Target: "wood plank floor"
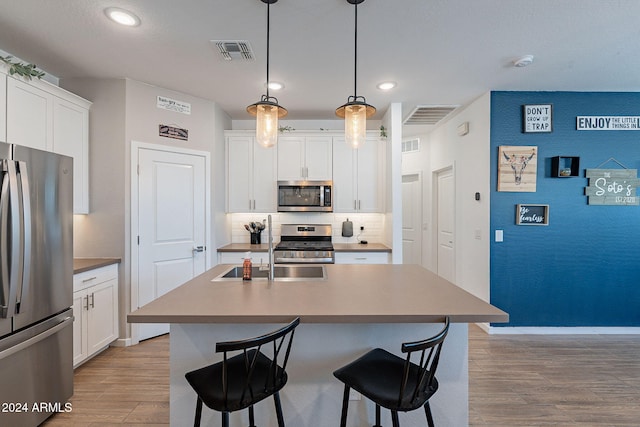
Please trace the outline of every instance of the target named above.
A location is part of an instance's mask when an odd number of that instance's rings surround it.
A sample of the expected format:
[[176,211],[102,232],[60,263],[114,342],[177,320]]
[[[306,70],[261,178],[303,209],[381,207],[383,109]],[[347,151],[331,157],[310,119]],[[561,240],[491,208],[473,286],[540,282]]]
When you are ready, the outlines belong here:
[[[470,426],[640,426],[640,336],[587,335],[581,336],[538,336],[488,335],[472,324],[469,330]],[[74,379],[75,393],[72,399],[73,411],[57,414],[44,423],[45,427],[167,426],[169,418],[169,379],[168,335],[126,348],[110,348],[76,370]]]

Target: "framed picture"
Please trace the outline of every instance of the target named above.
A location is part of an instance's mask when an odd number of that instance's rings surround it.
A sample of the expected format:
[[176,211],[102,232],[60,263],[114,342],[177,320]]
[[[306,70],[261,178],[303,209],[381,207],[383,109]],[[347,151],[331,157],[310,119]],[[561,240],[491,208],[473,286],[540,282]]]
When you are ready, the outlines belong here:
[[538,104],[534,105],[523,105],[523,122],[522,124],[524,133],[543,133],[552,132],[552,104]]
[[498,186],[497,191],[510,192],[536,192],[537,166],[537,146],[499,146],[498,173]]
[[549,205],[545,204],[516,204],[516,225],[548,225],[549,221]]

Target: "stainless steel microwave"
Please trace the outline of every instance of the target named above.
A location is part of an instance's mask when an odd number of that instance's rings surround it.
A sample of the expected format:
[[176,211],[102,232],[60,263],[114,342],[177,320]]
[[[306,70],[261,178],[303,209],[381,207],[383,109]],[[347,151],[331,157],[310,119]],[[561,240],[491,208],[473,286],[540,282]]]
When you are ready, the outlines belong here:
[[278,212],[333,212],[332,197],[332,181],[278,181]]

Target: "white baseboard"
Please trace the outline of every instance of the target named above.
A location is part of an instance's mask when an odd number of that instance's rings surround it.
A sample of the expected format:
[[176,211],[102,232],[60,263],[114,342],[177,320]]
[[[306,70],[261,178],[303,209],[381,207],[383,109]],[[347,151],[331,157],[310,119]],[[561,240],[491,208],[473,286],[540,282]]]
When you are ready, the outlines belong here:
[[483,327],[484,324],[477,324],[489,334],[502,335],[514,334],[531,335],[640,335],[640,327],[491,327]]
[[118,347],[127,347],[133,345],[132,343],[132,339],[130,338],[125,338],[123,339],[118,339],[112,343],[111,342],[111,346]]

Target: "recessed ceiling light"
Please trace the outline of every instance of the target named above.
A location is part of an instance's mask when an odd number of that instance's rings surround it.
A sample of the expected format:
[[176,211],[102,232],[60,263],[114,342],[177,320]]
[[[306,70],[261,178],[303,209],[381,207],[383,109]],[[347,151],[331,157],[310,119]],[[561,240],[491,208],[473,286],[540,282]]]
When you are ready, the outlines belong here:
[[270,81],[272,82],[265,83],[265,87],[267,87],[271,90],[275,90],[276,91],[284,89],[285,85],[282,83],[274,81]]
[[390,90],[396,87],[396,82],[393,82],[389,81],[387,82],[382,82],[377,85],[377,88],[385,91]]
[[525,55],[513,61],[513,66],[516,67],[520,68],[525,67],[529,65],[533,62],[535,56],[531,55]]
[[140,25],[141,21],[136,15],[129,11],[119,8],[114,7],[110,7],[105,9],[105,13],[108,18],[119,24],[127,26],[136,26]]

